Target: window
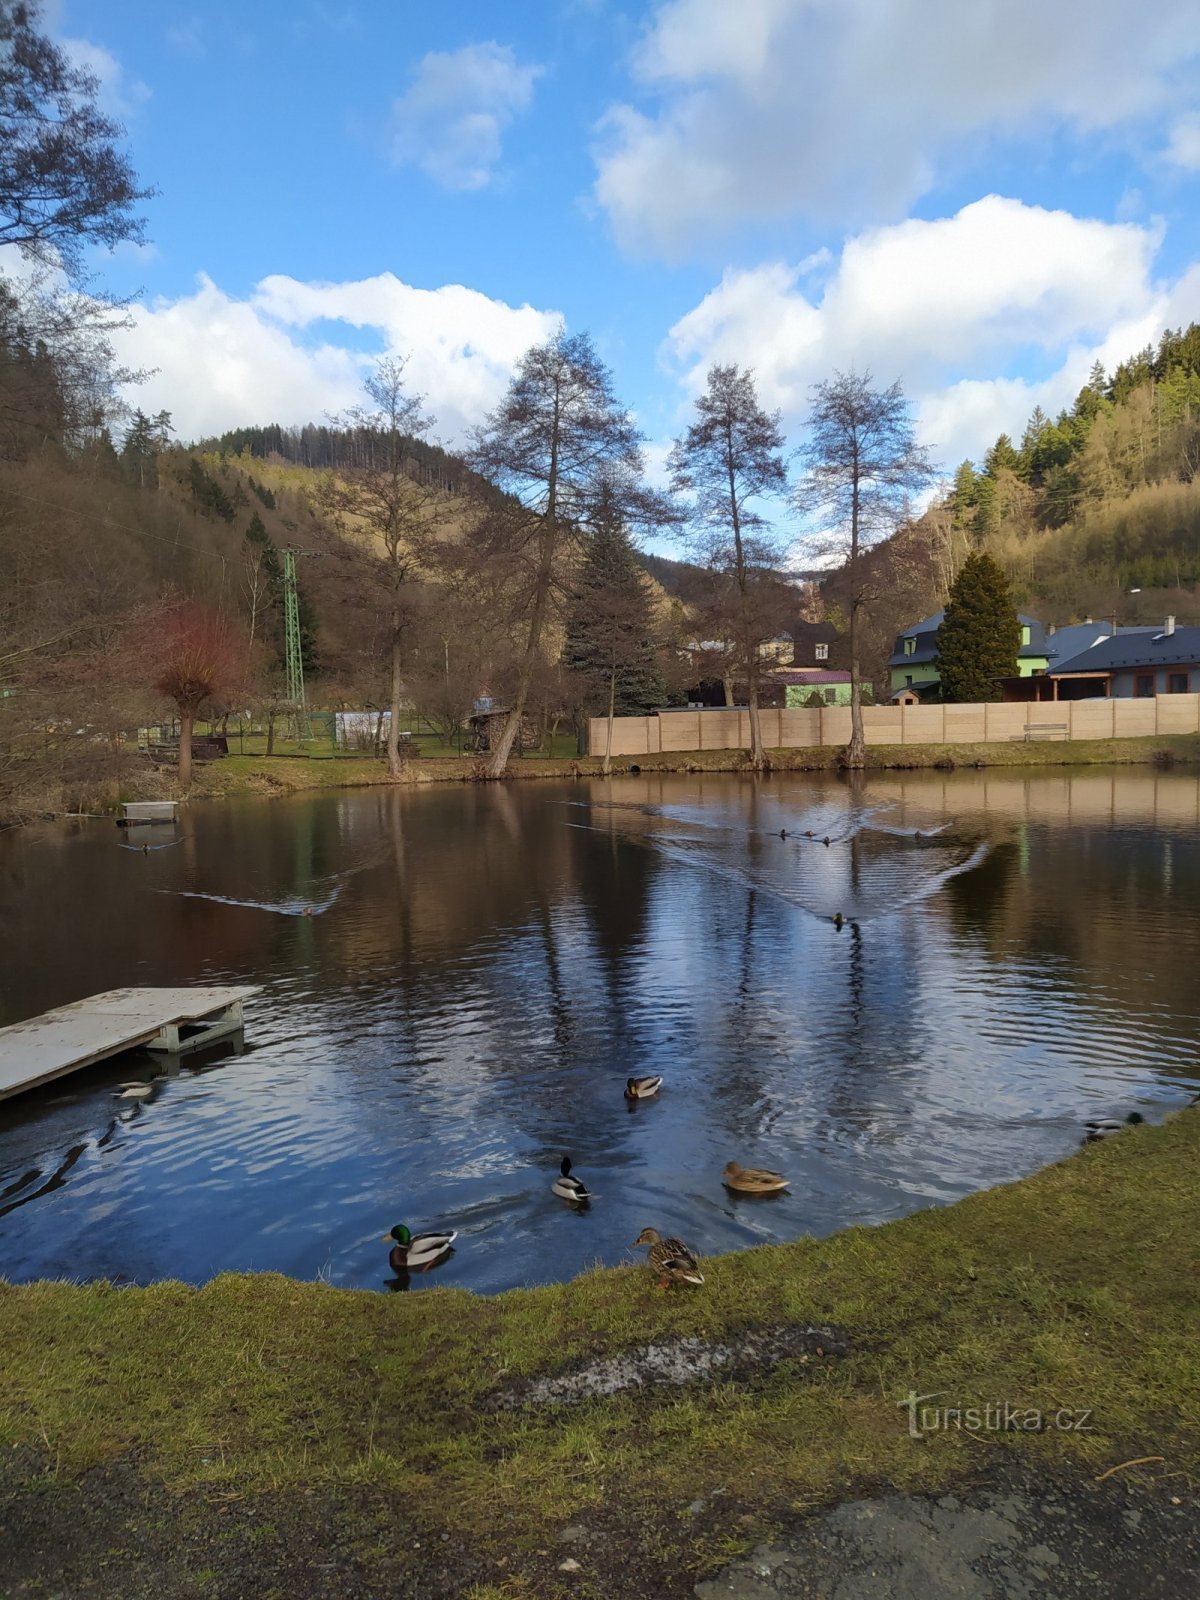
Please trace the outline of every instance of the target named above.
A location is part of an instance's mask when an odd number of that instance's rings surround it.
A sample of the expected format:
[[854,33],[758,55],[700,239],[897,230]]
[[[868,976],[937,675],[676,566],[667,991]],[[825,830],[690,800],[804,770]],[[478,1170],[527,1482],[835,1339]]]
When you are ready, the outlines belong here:
[[1022,647],[1030,645],[1031,640],[1031,631],[1029,625],[1022,625],[1021,632],[1021,643]]
[[836,690],[830,686],[824,689],[824,699],[826,704],[833,705],[836,700]]
[[915,654],[916,645],[916,641],[915,637],[907,637],[904,641],[904,646],[903,653],[908,656]]
[[819,661],[828,661],[829,647],[827,643],[817,643],[815,646],[815,659]]
[[1155,693],[1155,675],[1151,674],[1137,674],[1135,681],[1135,696],[1139,698],[1153,697]]
[[1181,673],[1169,673],[1168,678],[1168,693],[1187,693],[1189,689],[1188,675],[1185,671]]
[[912,687],[913,683],[913,674],[905,674],[905,683],[907,687]]

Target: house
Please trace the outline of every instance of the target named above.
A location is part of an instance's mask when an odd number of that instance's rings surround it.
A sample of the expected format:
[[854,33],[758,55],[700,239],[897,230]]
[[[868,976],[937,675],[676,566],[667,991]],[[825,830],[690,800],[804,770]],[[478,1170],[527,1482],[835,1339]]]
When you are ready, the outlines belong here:
[[[771,675],[772,681],[784,685],[784,705],[788,708],[808,706],[815,692],[824,705],[849,705],[851,700],[851,672],[829,669],[788,669],[776,670]],[[870,682],[862,682],[862,699],[865,704],[873,703],[873,691]]]
[[1174,617],[1168,615],[1162,628],[1120,629],[1112,636],[1099,640],[1070,657],[1057,659],[1047,671],[1051,699],[1109,698],[1143,698],[1172,693],[1200,693],[1200,626],[1177,627]]
[[[938,668],[937,635],[946,615],[943,609],[911,626],[897,636],[893,652],[888,661],[891,691],[907,688],[915,690],[923,699],[936,700],[940,697],[940,674]],[[1017,657],[1019,677],[1025,678],[1044,671],[1048,663],[1045,626],[1037,619],[1018,612],[1021,634]]]
[[840,638],[837,628],[829,621],[814,622],[800,621],[792,625],[793,650],[792,667],[803,670],[825,670],[831,667],[831,652]]

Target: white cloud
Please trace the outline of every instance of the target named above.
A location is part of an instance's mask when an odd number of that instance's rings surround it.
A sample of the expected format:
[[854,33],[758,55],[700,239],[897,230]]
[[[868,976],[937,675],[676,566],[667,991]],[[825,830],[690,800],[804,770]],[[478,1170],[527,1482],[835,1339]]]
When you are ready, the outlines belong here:
[[101,109],[109,115],[123,121],[133,117],[151,97],[152,91],[144,82],[130,76],[114,55],[102,46],[83,39],[62,39],[59,45],[74,64],[94,74],[99,84],[97,101]]
[[[870,217],[902,215],[913,199],[930,189],[941,166],[968,161],[988,138],[1037,140],[1062,127],[1085,134],[1179,114],[1195,96],[1196,57],[1200,54],[1200,8],[1191,0],[1054,0],[807,0],[661,0],[634,60],[635,78],[658,103],[648,112],[631,103],[611,107],[599,130],[596,196],[625,247],[674,254],[711,231],[800,211],[818,219],[859,224]],[[1181,150],[1192,149],[1186,119]]]
[[[795,431],[807,411],[812,386],[838,370],[869,370],[882,385],[898,378],[917,407],[920,432],[948,469],[965,456],[977,457],[1000,431],[1019,431],[1035,403],[1052,412],[1071,402],[1097,356],[1110,368],[1158,336],[1163,327],[1200,318],[1200,266],[1169,288],[1155,282],[1154,265],[1161,229],[1101,222],[989,195],[947,218],[872,229],[848,240],[821,289],[804,288],[801,269],[777,262],[726,272],[720,284],[672,327],[662,353],[690,395],[698,392],[713,361],[753,366],[763,403],[780,408]],[[1033,380],[1013,374],[1023,368],[1043,373]]]
[[[180,438],[199,438],[238,426],[278,422],[287,426],[320,420],[364,402],[362,381],[374,358],[339,342],[327,324],[375,333],[380,351],[406,356],[412,391],[424,393],[440,438],[453,445],[498,401],[523,350],[551,335],[561,323],[557,313],[509,305],[457,284],[426,291],[403,283],[390,273],[346,283],[309,284],[280,274],[263,279],[248,299],[234,299],[203,275],[194,294],[135,309],[132,327],[115,338],[120,358],[133,368],[157,370],[128,397],[144,410],[170,409]],[[316,341],[310,333],[318,322],[325,337]]]
[[502,133],[509,123],[528,107],[541,66],[519,64],[511,48],[490,41],[466,46],[454,52],[431,52],[423,57],[406,92],[392,104],[392,157],[397,163],[418,165],[431,179],[451,190],[477,190],[490,184],[502,153]]
[[1179,119],[1172,129],[1166,155],[1171,162],[1187,170],[1200,172],[1200,114],[1193,114]]

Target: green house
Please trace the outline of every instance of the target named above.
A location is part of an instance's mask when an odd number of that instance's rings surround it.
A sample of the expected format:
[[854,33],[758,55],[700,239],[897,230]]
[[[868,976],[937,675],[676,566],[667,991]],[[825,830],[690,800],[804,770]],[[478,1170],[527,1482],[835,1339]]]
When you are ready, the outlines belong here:
[[[937,635],[945,616],[943,609],[911,626],[897,636],[893,652],[888,662],[891,689],[894,694],[908,688],[925,699],[936,701],[940,698],[940,676],[938,664]],[[1018,673],[1022,678],[1045,672],[1048,665],[1047,643],[1044,625],[1035,618],[1018,613],[1021,630],[1021,642],[1018,652]]]

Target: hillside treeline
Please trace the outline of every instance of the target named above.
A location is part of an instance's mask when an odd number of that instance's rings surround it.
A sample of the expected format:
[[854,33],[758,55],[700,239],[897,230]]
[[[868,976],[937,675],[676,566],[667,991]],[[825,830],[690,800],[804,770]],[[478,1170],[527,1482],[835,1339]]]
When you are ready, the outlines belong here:
[[[954,576],[971,550],[986,551],[1005,569],[1022,610],[1059,624],[1107,616],[1125,624],[1157,621],[1169,613],[1200,622],[1200,325],[1164,332],[1158,343],[1124,360],[1110,376],[1098,362],[1071,405],[1052,418],[1036,407],[1018,440],[1002,433],[979,462],[961,462],[948,489],[922,518],[866,554],[863,577],[871,601],[866,608],[864,666],[880,687],[887,685],[887,659],[898,631],[944,604]],[[823,584],[827,608],[835,622],[843,615],[848,577],[837,570]]]

